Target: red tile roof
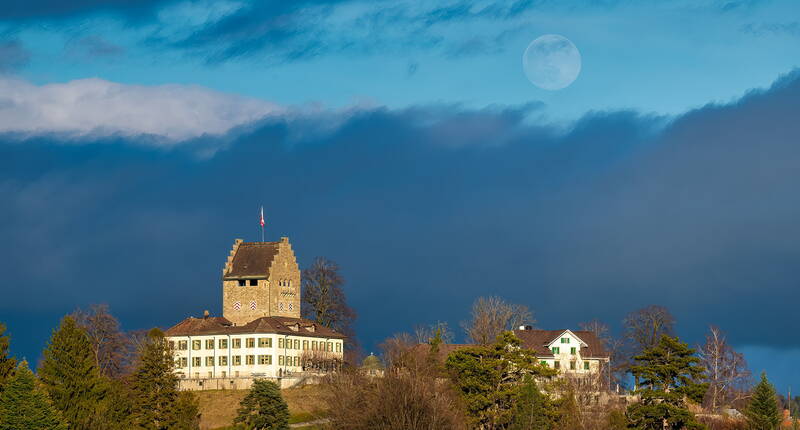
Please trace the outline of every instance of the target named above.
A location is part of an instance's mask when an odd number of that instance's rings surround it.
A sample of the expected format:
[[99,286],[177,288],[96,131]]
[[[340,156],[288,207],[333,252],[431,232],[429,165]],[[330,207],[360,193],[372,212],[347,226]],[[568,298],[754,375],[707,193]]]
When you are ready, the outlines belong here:
[[236,326],[226,319],[221,317],[198,318],[188,317],[166,331],[166,336],[224,335],[260,333],[267,334],[286,334],[299,336],[333,338],[344,339],[344,335],[310,320],[300,318],[280,317],[265,317],[259,318],[244,325]]
[[279,249],[279,242],[242,242],[238,247],[232,261],[230,269],[224,275],[224,279],[251,277],[268,277],[270,268],[273,260]]
[[[514,330],[514,334],[521,339],[524,347],[534,350],[537,357],[553,357],[552,351],[547,346],[559,338],[566,330]],[[588,346],[581,346],[580,355],[585,358],[608,358],[609,354],[604,349],[601,341],[590,331],[570,331]]]

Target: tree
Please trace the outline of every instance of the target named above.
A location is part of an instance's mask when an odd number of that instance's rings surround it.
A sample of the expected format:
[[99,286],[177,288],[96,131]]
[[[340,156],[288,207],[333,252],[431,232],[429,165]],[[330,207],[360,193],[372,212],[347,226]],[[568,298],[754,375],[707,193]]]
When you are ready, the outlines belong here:
[[102,304],[90,305],[88,312],[78,308],[72,315],[78,325],[85,330],[90,340],[97,367],[102,375],[114,378],[121,377],[131,360],[131,343],[127,336],[120,330],[119,323],[115,317],[110,314],[108,305]]
[[253,383],[251,390],[241,402],[238,410],[238,414],[234,421],[235,423],[239,424],[239,428],[263,430],[280,430],[289,428],[288,424],[289,414],[288,407],[281,395],[279,387],[273,382],[261,379],[255,379]]
[[174,417],[174,424],[170,428],[170,430],[194,430],[199,429],[200,419],[199,402],[196,396],[190,391],[183,391],[178,393],[178,396],[175,404]]
[[663,334],[659,342],[634,358],[635,364],[630,368],[634,376],[641,378],[642,385],[637,392],[641,397],[641,402],[628,407],[627,414],[630,427],[636,429],[659,430],[700,429],[705,427],[696,421],[686,404],[685,397],[697,397],[699,391],[703,390],[704,385],[700,383],[704,370],[699,364],[700,359],[694,355],[696,351],[677,339]]
[[552,430],[558,421],[559,417],[557,406],[548,395],[541,392],[538,387],[535,380],[530,377],[525,377],[522,384],[519,388],[512,414],[512,420],[509,426],[509,430]]
[[438,339],[442,343],[448,344],[453,342],[454,338],[454,335],[446,322],[439,322],[426,326],[420,325],[415,327],[414,333],[417,343],[431,343],[434,339]]
[[476,427],[492,429],[507,426],[512,420],[516,397],[518,396],[525,378],[530,377],[555,375],[555,371],[540,364],[533,351],[521,347],[521,341],[511,331],[504,331],[493,345],[462,348],[450,353],[445,362],[445,367],[455,387],[461,395],[467,411]]
[[703,366],[706,370],[706,378],[709,383],[709,387],[704,400],[704,405],[712,411],[716,411],[721,407],[729,405],[743,397],[751,376],[744,357],[741,353],[736,352],[727,342],[724,334],[716,326],[711,326],[704,345],[699,348],[699,355]]
[[10,337],[8,335],[4,335],[6,328],[4,324],[0,323],[0,392],[2,392],[5,382],[11,377],[16,366],[16,360],[9,356]]
[[176,423],[175,407],[178,399],[177,383],[178,379],[174,372],[174,365],[173,354],[164,338],[163,332],[154,328],[148,334],[140,348],[137,364],[132,375],[131,390],[131,395],[133,403],[131,418],[135,425],[143,429],[151,430],[172,428]]
[[750,402],[744,412],[750,429],[755,430],[774,430],[779,428],[781,421],[781,415],[778,406],[777,396],[774,388],[767,378],[766,373],[762,373],[760,382],[756,386],[753,391]]
[[96,364],[89,339],[85,331],[77,325],[73,317],[67,316],[62,319],[58,329],[54,330],[49,343],[43,353],[43,360],[38,371],[38,375],[55,408],[59,410],[70,427],[83,429],[100,428],[100,418],[97,413],[99,403],[104,399],[107,389],[106,381],[100,374]]
[[[578,324],[581,330],[592,332],[600,341],[603,348],[609,355],[610,363],[600,362],[601,369],[598,375],[605,375],[614,380],[617,384],[621,384],[628,366],[624,357],[623,344],[621,340],[611,336],[608,325],[596,319]],[[609,379],[608,383],[613,382]],[[611,387],[606,388],[611,389]]]
[[66,430],[67,426],[62,420],[60,413],[51,403],[47,395],[36,383],[35,377],[28,367],[27,362],[23,361],[16,369],[13,375],[8,379],[6,387],[0,395],[0,430]]
[[353,331],[352,326],[357,316],[354,310],[347,305],[346,298],[342,288],[344,281],[343,277],[339,274],[339,266],[335,263],[322,257],[317,257],[309,268],[302,270],[302,296],[303,304],[302,308],[303,316],[313,320],[324,326],[335,330],[352,338]]
[[509,303],[498,297],[480,297],[473,304],[471,313],[472,317],[471,321],[463,324],[467,336],[475,343],[483,345],[492,344],[501,332],[516,329],[522,325],[532,325],[536,322],[527,306]]
[[[662,335],[673,336],[675,319],[665,307],[654,305],[649,306],[629,313],[623,321],[623,325],[625,330],[625,337],[628,342],[628,357],[632,357],[641,353],[647,349],[652,347],[659,343]],[[635,380],[637,387],[640,382],[637,376]]]

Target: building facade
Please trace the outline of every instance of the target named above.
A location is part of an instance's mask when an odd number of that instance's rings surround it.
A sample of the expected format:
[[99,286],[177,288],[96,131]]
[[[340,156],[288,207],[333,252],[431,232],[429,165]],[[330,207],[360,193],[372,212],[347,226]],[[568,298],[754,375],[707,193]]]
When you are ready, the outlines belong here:
[[165,331],[166,339],[174,352],[177,373],[181,378],[181,389],[247,388],[253,378],[285,379],[333,370],[343,361],[345,337],[326,327],[300,317],[300,271],[288,238],[283,237],[279,242],[247,242],[237,239],[224,267],[222,277],[223,317],[212,317],[206,312],[202,318],[189,317]]
[[555,369],[564,374],[582,377],[591,377],[604,376],[605,371],[609,368],[610,357],[599,340],[593,332],[587,331],[557,330],[539,330],[526,326],[521,326],[518,330],[514,330],[514,334],[522,341],[522,347],[533,350],[542,364]]

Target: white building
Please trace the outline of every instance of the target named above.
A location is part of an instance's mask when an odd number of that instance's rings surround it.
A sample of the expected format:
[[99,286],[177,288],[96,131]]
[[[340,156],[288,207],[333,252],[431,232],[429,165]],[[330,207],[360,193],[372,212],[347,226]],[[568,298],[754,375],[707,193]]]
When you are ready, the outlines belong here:
[[533,350],[541,363],[558,370],[564,374],[587,377],[604,375],[609,369],[610,357],[603,347],[602,343],[593,332],[587,331],[557,330],[539,330],[533,329],[528,326],[523,326],[513,332],[520,339],[523,347]]
[[293,383],[285,380],[335,369],[343,360],[344,342],[345,336],[312,321],[300,318],[300,272],[287,237],[278,242],[245,243],[237,239],[224,267],[222,280],[223,302],[223,317],[210,317],[206,311],[204,318],[187,318],[166,331],[166,338],[175,353],[176,371],[181,378],[181,389],[248,388],[253,378],[267,378],[281,380],[282,387]]

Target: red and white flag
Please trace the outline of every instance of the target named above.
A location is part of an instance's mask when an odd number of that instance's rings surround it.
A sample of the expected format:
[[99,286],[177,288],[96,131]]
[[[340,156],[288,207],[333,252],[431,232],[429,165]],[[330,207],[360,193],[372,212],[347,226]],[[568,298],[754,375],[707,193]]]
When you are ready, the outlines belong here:
[[260,210],[260,225],[262,228],[266,225],[265,224],[263,209],[263,205]]

